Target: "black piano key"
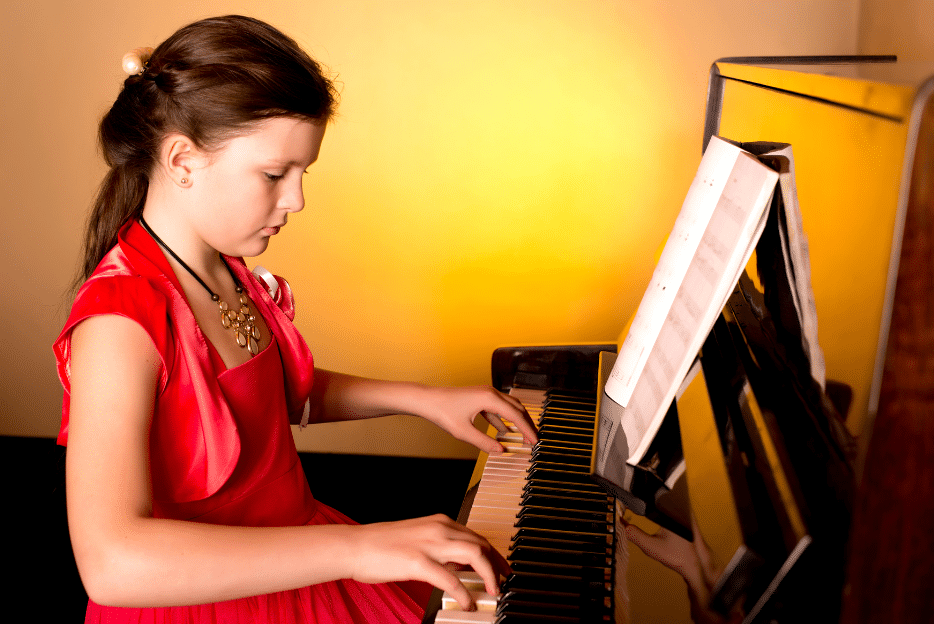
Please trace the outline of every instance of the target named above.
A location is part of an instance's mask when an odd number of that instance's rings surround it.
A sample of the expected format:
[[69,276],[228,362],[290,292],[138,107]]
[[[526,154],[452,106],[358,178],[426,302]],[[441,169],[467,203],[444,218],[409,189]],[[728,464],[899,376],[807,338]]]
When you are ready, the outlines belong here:
[[575,539],[588,542],[595,544],[605,544],[610,545],[614,542],[612,534],[604,531],[568,531],[559,529],[542,527],[517,527],[516,533],[512,537],[511,542],[515,543],[522,538],[533,538],[542,537],[560,539]]
[[609,524],[613,522],[613,513],[606,510],[592,510],[573,507],[550,507],[534,505],[523,505],[516,517],[521,518],[531,514],[548,515],[560,518],[571,520],[579,519],[580,520],[601,522]]
[[533,513],[526,513],[516,520],[515,526],[518,528],[540,528],[569,531],[604,532],[612,531],[613,524],[604,521],[569,518],[564,518],[557,516]]
[[527,495],[522,498],[522,508],[528,507],[560,509],[576,509],[583,512],[600,513],[613,513],[612,506],[605,501],[568,496],[555,496]]
[[[550,540],[524,537],[512,545],[510,552],[510,558],[513,552],[521,553],[515,556],[518,558],[539,557],[538,551],[532,551],[527,549],[544,549],[567,550],[581,556],[580,565],[591,561],[600,562],[607,558],[612,559],[613,555],[612,548],[605,544],[588,544],[584,542],[576,542],[565,540]],[[546,557],[548,553],[542,552],[540,557]],[[584,558],[589,556],[591,559]]]
[[527,483],[523,490],[525,496],[535,495],[550,496],[568,496],[605,501],[612,505],[614,499],[607,494],[601,487],[594,483],[589,487],[577,487],[573,488],[560,486],[541,485],[536,483]]
[[592,423],[579,426],[563,422],[549,421],[539,426],[539,435],[548,438],[567,438],[571,440],[577,440],[583,437],[585,442],[588,438],[592,441],[594,426]]
[[533,463],[537,465],[542,462],[548,462],[553,464],[558,463],[564,465],[581,466],[589,470],[590,459],[588,455],[581,455],[557,453],[551,450],[544,450],[540,449],[532,453],[532,457]]
[[524,574],[534,574],[549,578],[574,579],[570,587],[575,587],[574,583],[581,584],[581,592],[589,594],[603,592],[612,587],[612,571],[602,567],[589,567],[558,563],[518,561],[510,564],[513,575]]
[[534,466],[528,471],[528,481],[541,481],[587,485],[594,484],[590,477],[589,471],[585,472],[546,468]]
[[497,622],[508,624],[518,621],[534,621],[522,619],[535,617],[535,621],[573,622],[595,622],[604,621],[605,617],[609,615],[606,609],[589,608],[577,605],[551,604],[539,604],[515,599],[509,602],[503,602],[496,612],[498,617]]
[[535,470],[558,470],[570,473],[590,476],[589,464],[585,465],[570,463],[559,463],[554,461],[542,460],[536,460],[531,467],[526,470],[530,473]]
[[585,567],[598,567],[611,568],[613,563],[612,558],[603,553],[588,552],[571,549],[552,548],[539,546],[523,545],[513,547],[511,554],[510,561],[521,562],[536,562],[575,565]]
[[541,406],[543,411],[559,411],[578,412],[586,414],[588,413],[592,414],[596,412],[596,401],[576,400],[558,397],[553,397],[545,400]]
[[562,413],[579,414],[592,417],[596,412],[596,404],[576,403],[560,400],[550,400],[543,403],[543,412],[550,413],[554,413],[558,412]]
[[558,397],[579,398],[592,400],[596,400],[596,392],[593,390],[582,390],[556,387],[547,390],[546,395],[548,397]]
[[501,602],[520,601],[536,604],[575,604],[598,611],[612,609],[612,602],[611,597],[602,592],[591,594],[586,594],[564,591],[546,591],[535,589],[514,588],[509,592],[502,594]]
[[540,420],[540,424],[550,424],[581,428],[593,428],[596,419],[594,415],[581,414],[576,414],[569,412],[545,412]]
[[592,452],[592,441],[580,440],[562,440],[551,437],[547,437],[543,439],[541,437],[532,450],[538,449],[559,451],[565,449],[572,453],[590,455]]
[[[504,597],[498,605],[496,612],[497,616],[543,616],[552,615],[570,618],[577,618],[571,621],[592,622],[602,621],[611,614],[611,610],[598,601],[585,601],[573,602],[537,600],[537,596],[528,596],[519,592],[512,592],[508,598]],[[507,623],[515,621],[509,617],[500,620]]]
[[577,445],[584,445],[588,448],[592,448],[593,442],[593,434],[592,430],[576,432],[565,430],[560,430],[550,426],[546,426],[539,430],[539,438],[540,442],[546,441],[554,443],[566,442],[573,443]]
[[539,475],[536,479],[528,478],[527,484],[523,487],[523,491],[527,492],[535,488],[547,488],[558,489],[568,491],[574,491],[580,493],[606,494],[605,490],[593,482],[587,483],[582,480],[573,482],[548,478]]
[[494,624],[536,624],[540,622],[549,622],[575,624],[586,622],[589,620],[577,618],[557,615],[541,615],[533,614],[513,613],[502,615],[495,620]]
[[576,491],[565,491],[554,488],[531,488],[523,494],[521,504],[527,502],[534,505],[541,504],[560,507],[563,500],[570,500],[572,505],[593,510],[602,509],[613,510],[613,503],[595,493]]
[[560,443],[545,442],[539,444],[532,450],[531,455],[533,462],[541,454],[548,454],[559,455],[573,462],[582,461],[590,461],[592,453],[590,448],[580,446],[580,447],[568,445],[559,445]]
[[522,570],[514,572],[504,581],[501,592],[506,593],[513,590],[528,589],[534,589],[553,592],[568,591],[579,593],[583,595],[604,595],[613,591],[611,583],[601,579],[593,580],[585,579],[580,576],[553,573],[544,573]]
[[576,427],[561,423],[550,422],[539,427],[539,442],[544,441],[559,442],[564,441],[587,445],[592,447],[593,441],[594,425],[589,425],[580,427]]

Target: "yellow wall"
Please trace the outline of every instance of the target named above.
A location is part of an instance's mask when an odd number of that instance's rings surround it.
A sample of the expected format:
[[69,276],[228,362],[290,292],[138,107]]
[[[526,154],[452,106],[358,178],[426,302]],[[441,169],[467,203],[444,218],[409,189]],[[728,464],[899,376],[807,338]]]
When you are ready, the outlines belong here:
[[[307,206],[274,241],[261,264],[290,278],[300,305],[298,323],[321,365],[360,374],[443,383],[486,383],[491,349],[502,344],[612,340],[637,305],[651,271],[653,255],[670,228],[699,160],[708,68],[717,57],[756,54],[840,54],[856,52],[859,1],[751,3],[735,0],[703,2],[527,0],[522,1],[378,2],[117,2],[71,3],[37,0],[0,9],[0,90],[2,247],[6,256],[0,268],[5,326],[0,336],[0,433],[50,436],[57,431],[60,399],[50,348],[68,309],[63,296],[76,262],[84,214],[103,171],[94,143],[97,120],[118,92],[121,54],[134,47],[159,42],[181,24],[213,13],[244,12],[268,20],[294,36],[340,77],[343,104],[306,186]],[[307,429],[296,437],[301,449],[469,457],[474,452],[412,419],[390,419],[372,428],[356,424]]]

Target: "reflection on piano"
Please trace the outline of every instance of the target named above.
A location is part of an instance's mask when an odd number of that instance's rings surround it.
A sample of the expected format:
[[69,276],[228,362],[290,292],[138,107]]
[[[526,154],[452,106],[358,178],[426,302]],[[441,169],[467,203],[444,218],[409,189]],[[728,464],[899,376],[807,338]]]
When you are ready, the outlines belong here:
[[[880,341],[880,353],[873,379],[850,388],[832,383],[816,402],[807,384],[788,386],[773,382],[782,369],[767,357],[770,319],[754,314],[763,305],[755,288],[743,282],[702,351],[704,392],[689,392],[691,402],[703,395],[713,435],[679,424],[689,476],[700,438],[714,441],[704,449],[719,457],[722,482],[736,494],[732,503],[737,520],[734,533],[719,541],[743,556],[718,589],[722,606],[745,599],[748,621],[833,621],[842,601],[842,622],[927,622],[934,607],[934,533],[930,529],[934,492],[930,451],[934,436],[934,341],[934,261],[934,200],[930,171],[934,171],[934,81],[928,80],[916,92],[914,108],[890,110],[873,98],[891,85],[845,81],[832,76],[802,81],[808,92],[796,93],[795,72],[747,66],[741,58],[713,66],[706,132],[740,140],[772,139],[793,143],[802,174],[833,190],[814,206],[802,189],[802,211],[817,211],[831,229],[808,231],[814,270],[859,274],[841,286],[844,300],[831,302],[866,331],[857,342]],[[520,436],[502,436],[508,453],[487,459],[464,504],[468,524],[508,554],[516,575],[507,582],[498,601],[481,595],[479,612],[464,613],[448,609],[425,615],[428,622],[629,622],[625,546],[614,509],[620,503],[590,482],[582,457],[588,453],[587,423],[594,417],[600,351],[614,351],[617,345],[588,345],[578,348],[500,349],[493,355],[493,380],[496,387],[513,390],[540,420],[543,440],[538,449],[523,447]],[[886,168],[873,160],[869,169],[856,162],[858,197],[842,205],[828,205],[826,198],[846,195],[855,182],[824,156],[843,135],[877,139],[897,134],[896,159],[904,154],[888,285],[870,281],[859,264],[871,250],[834,243],[867,226],[853,214],[880,219],[897,208],[887,195],[866,189],[897,187],[891,177],[873,178]],[[846,481],[846,449],[840,434],[818,417],[826,410],[847,414],[851,396],[858,423],[866,420],[856,477],[862,475],[847,552],[849,506]],[[663,487],[665,467],[651,462],[642,467],[648,488],[622,493],[628,508],[677,523],[678,487]],[[801,417],[798,403],[815,406],[818,418],[804,415],[806,436],[796,437],[782,409]],[[829,376],[833,376],[834,348],[848,354],[850,338],[825,342]],[[884,288],[895,309],[884,313],[880,327],[871,310]],[[815,281],[823,337],[837,331],[822,314],[828,300]],[[783,518],[767,513],[784,494],[793,504]],[[704,540],[717,547],[716,528],[698,521]],[[695,473],[691,507],[703,506],[696,495],[697,481],[709,482],[710,473]],[[882,383],[878,410],[865,386]],[[807,59],[755,59],[759,63],[806,63]],[[482,583],[465,571],[464,583],[482,593]],[[701,500],[709,507],[724,506],[708,490]],[[839,83],[866,97],[851,103]],[[808,600],[825,600],[822,613],[811,612]],[[793,443],[777,449],[766,438],[773,436]],[[809,125],[802,115],[821,116],[824,126]],[[837,108],[833,123],[825,120],[823,107]],[[734,488],[739,474],[746,479],[748,492]],[[770,475],[769,463],[794,471]],[[676,403],[668,417],[676,418],[684,403]],[[768,572],[750,584],[750,572]],[[850,322],[834,316],[834,326]],[[837,491],[838,500],[823,495]]]

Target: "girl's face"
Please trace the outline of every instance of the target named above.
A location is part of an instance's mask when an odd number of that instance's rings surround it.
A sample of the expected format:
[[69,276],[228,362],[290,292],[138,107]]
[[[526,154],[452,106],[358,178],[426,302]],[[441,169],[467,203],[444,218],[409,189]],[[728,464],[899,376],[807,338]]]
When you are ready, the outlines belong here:
[[300,211],[304,206],[302,177],[308,167],[317,160],[326,126],[299,119],[279,117],[263,121],[250,133],[230,140],[219,149],[208,154],[192,172],[192,184],[189,192],[198,193],[188,218],[202,240],[214,249],[231,256],[254,257],[265,251],[270,237],[286,224],[289,213]]

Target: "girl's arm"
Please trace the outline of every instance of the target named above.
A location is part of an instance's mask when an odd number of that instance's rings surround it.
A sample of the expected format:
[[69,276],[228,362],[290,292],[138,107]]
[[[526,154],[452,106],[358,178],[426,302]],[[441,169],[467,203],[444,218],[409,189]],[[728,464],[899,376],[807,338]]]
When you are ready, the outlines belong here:
[[513,422],[529,444],[537,441],[537,432],[528,414],[519,401],[488,386],[457,388],[433,387],[415,383],[373,380],[316,368],[314,385],[311,396],[311,422],[348,420],[398,414],[420,416],[445,429],[455,437],[488,452],[501,452],[503,445],[476,429],[474,419],[480,413],[499,431],[505,431],[504,419]]
[[497,592],[498,575],[508,570],[504,560],[480,537],[442,516],[361,526],[333,525],[271,528],[233,527],[153,518],[149,466],[149,431],[159,370],[159,356],[145,331],[133,321],[113,314],[86,319],[72,333],[70,417],[66,477],[69,528],[79,570],[90,598],[104,605],[153,607],[213,602],[295,588],[345,577],[367,582],[414,579],[423,580],[452,593],[465,608],[473,606],[466,590],[441,564],[452,561],[472,566],[485,579],[487,591]]

